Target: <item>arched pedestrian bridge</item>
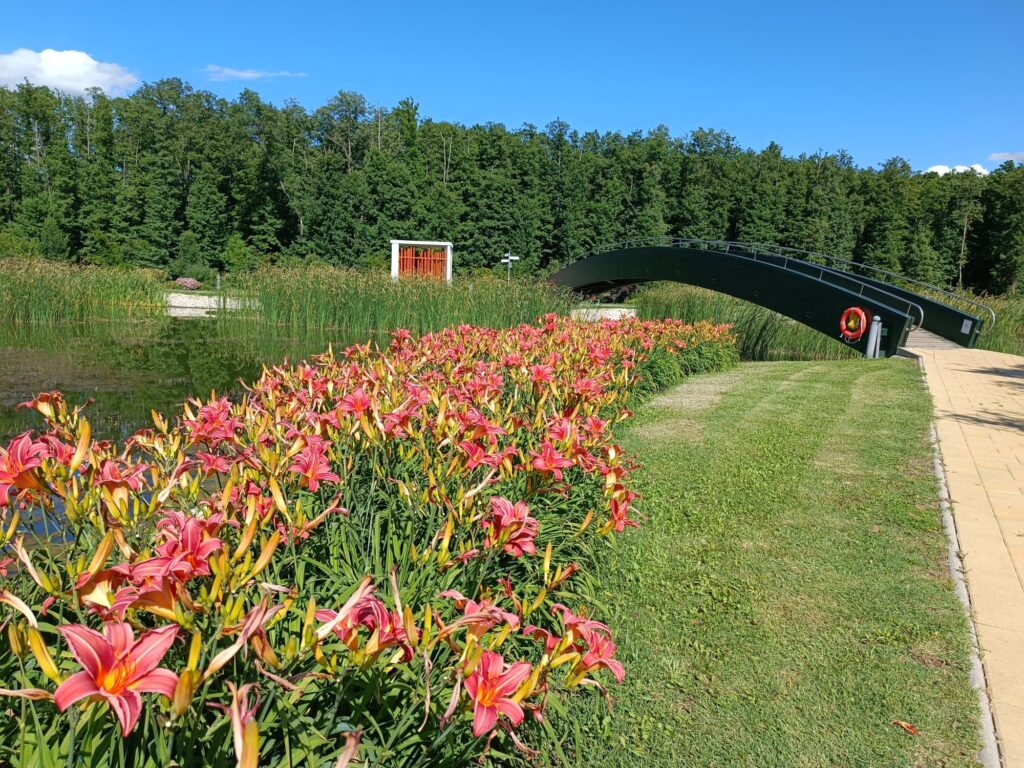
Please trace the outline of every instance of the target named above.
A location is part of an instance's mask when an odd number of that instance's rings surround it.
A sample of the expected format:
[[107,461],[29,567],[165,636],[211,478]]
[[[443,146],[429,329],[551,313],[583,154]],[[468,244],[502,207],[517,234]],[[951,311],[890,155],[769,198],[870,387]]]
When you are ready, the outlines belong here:
[[693,239],[657,239],[622,243],[580,258],[549,277],[550,282],[584,294],[598,294],[618,286],[655,281],[675,281],[707,288],[758,304],[800,322],[867,355],[869,333],[854,341],[841,340],[840,318],[849,307],[860,307],[869,319],[877,315],[881,321],[880,353],[890,357],[906,344],[910,333],[920,330],[963,347],[975,347],[979,335],[995,323],[995,313],[986,306],[937,287],[884,270],[832,256],[772,245]]

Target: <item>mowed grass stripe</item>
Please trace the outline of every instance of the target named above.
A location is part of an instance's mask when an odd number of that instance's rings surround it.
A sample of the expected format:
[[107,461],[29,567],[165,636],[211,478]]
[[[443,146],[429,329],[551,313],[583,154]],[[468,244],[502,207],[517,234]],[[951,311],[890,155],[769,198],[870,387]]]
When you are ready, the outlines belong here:
[[[625,540],[604,570],[603,595],[628,673],[626,684],[614,688],[615,708],[598,731],[579,734],[579,764],[608,766],[974,766],[978,715],[975,695],[968,683],[968,629],[945,566],[945,535],[941,527],[928,438],[930,404],[915,367],[902,361],[840,362],[751,364],[724,375],[697,378],[647,404],[622,442],[645,463],[638,480],[649,522]],[[908,735],[891,721],[906,721],[919,729],[919,736]]]

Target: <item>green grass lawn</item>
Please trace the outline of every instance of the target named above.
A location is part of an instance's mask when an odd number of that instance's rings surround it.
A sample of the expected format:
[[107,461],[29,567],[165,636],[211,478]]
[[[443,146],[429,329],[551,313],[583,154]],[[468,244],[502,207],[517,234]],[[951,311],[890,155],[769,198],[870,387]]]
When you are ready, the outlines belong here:
[[[968,626],[948,573],[928,436],[930,403],[916,367],[906,361],[855,361],[746,364],[726,374],[695,378],[648,403],[622,441],[645,464],[638,479],[649,521],[623,541],[601,575],[602,594],[627,672],[625,685],[613,686],[614,708],[596,731],[578,734],[578,765],[600,766],[975,766],[978,714],[976,696],[968,682]],[[916,737],[903,731],[891,721],[905,721],[920,729]]]

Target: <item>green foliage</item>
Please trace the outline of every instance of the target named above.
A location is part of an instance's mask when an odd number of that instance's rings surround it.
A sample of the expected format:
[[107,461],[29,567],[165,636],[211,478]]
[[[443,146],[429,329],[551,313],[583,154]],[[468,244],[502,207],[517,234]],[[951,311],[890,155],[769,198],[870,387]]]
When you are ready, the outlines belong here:
[[204,284],[211,282],[215,276],[215,272],[207,263],[203,255],[203,250],[198,236],[193,231],[185,231],[180,237],[177,255],[168,267],[168,272],[171,278],[185,277],[194,278]]
[[980,298],[997,313],[997,323],[990,329],[984,329],[978,340],[978,347],[1024,356],[1024,296],[1011,294],[1002,297],[994,296],[984,296]]
[[0,259],[0,322],[14,324],[148,319],[162,316],[165,311],[163,273],[151,270],[69,265],[36,258],[30,259]]
[[166,267],[179,258],[181,233],[194,232],[207,265],[244,271],[266,262],[318,261],[341,267],[384,265],[390,238],[448,239],[455,243],[457,274],[499,269],[498,260],[508,250],[519,256],[518,274],[536,274],[606,243],[662,235],[757,240],[820,251],[987,292],[1013,290],[1020,285],[1023,255],[1024,166],[1009,163],[987,178],[970,173],[916,174],[898,157],[878,169],[858,169],[845,152],[789,156],[774,142],[760,152],[739,146],[727,132],[704,128],[673,137],[665,127],[627,134],[576,131],[562,121],[511,130],[497,123],[466,126],[425,118],[411,99],[387,109],[345,90],[311,113],[294,103],[275,108],[250,90],[229,101],[172,78],[143,86],[128,98],[76,97],[25,84],[0,92],[0,230],[16,225],[53,257],[88,263]]
[[55,218],[47,216],[43,223],[39,237],[39,249],[42,255],[49,259],[60,260],[67,259],[69,252],[69,240],[67,236],[61,229]]
[[434,279],[404,279],[394,282],[388,273],[343,269],[321,265],[294,267],[269,267],[233,277],[231,296],[239,300],[242,311],[220,313],[218,320],[222,327],[238,329],[265,327],[286,333],[340,331],[347,337],[387,333],[396,328],[406,328],[417,334],[435,330],[454,324],[471,324],[492,327],[504,327],[531,320],[550,311],[565,315],[574,301],[569,294],[546,283],[520,280],[509,282],[489,276],[456,279],[451,285]]
[[9,259],[32,258],[41,256],[40,244],[37,240],[25,234],[21,227],[15,224],[0,227],[0,259]]
[[231,235],[228,239],[220,259],[228,271],[239,273],[250,272],[259,266],[260,259],[245,242],[241,235],[236,233]]

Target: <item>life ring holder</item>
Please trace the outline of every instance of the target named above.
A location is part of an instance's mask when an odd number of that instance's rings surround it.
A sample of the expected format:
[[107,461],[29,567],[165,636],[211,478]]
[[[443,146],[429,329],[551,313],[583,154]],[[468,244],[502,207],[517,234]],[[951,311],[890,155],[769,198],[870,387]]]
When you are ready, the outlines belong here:
[[855,343],[862,337],[868,326],[866,312],[859,307],[849,307],[843,313],[839,322],[841,333],[843,340],[849,343]]

